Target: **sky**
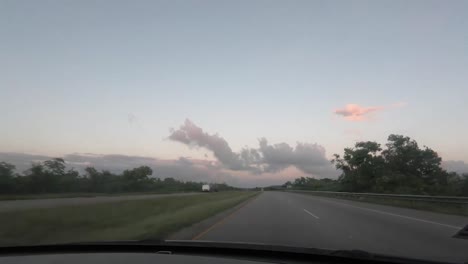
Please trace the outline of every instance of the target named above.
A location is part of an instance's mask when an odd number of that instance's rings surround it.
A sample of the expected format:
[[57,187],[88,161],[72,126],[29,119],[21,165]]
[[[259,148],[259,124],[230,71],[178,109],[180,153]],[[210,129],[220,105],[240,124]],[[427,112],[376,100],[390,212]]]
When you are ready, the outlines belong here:
[[[371,140],[384,144],[389,134],[404,134],[437,151],[444,161],[468,169],[468,124],[467,120],[468,106],[468,1],[279,1],[271,0],[239,1],[207,0],[187,1],[172,0],[164,1],[48,1],[0,0],[0,151],[6,160],[23,153],[23,158],[81,155],[80,162],[97,166],[109,157],[142,158],[141,163],[153,161],[156,168],[163,161],[176,166],[193,164],[244,185],[280,182],[301,175],[320,177],[337,177],[324,162],[360,140]],[[265,161],[261,168],[250,168],[256,152]],[[247,149],[251,155],[240,155]]]

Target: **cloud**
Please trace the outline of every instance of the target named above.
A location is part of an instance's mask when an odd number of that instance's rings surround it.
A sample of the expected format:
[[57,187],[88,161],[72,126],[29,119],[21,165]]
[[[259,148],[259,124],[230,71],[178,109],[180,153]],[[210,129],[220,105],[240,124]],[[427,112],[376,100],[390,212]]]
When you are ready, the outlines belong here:
[[[209,134],[188,119],[176,130],[172,129],[168,139],[193,147],[203,148],[212,153],[216,160],[198,159],[193,159],[186,157],[171,160],[157,159],[150,157],[121,155],[117,154],[105,155],[86,153],[71,153],[63,156],[68,168],[74,168],[82,173],[86,167],[92,166],[99,170],[107,170],[117,174],[125,170],[145,165],[152,168],[154,177],[164,178],[171,177],[179,180],[209,182],[225,182],[231,185],[244,187],[253,186],[262,186],[283,183],[305,174],[318,178],[336,178],[339,173],[331,164],[326,157],[325,148],[318,144],[304,143],[299,142],[292,146],[286,143],[271,144],[264,138],[259,139],[258,148],[244,148],[237,152],[233,151],[226,140],[217,134]],[[5,161],[15,165],[18,172],[22,172],[30,168],[32,162],[41,162],[55,157],[17,153],[0,153],[0,161]]]
[[9,152],[0,152],[0,161],[8,162],[11,163],[16,166],[16,171],[18,172],[22,172],[30,168],[31,164],[36,162],[40,162],[53,158],[53,157],[46,156],[42,155],[28,154]]
[[399,102],[384,106],[380,106],[364,107],[357,104],[348,104],[344,107],[339,109],[334,109],[334,114],[342,116],[345,119],[349,121],[363,121],[370,120],[375,112],[377,112],[386,109],[405,107],[408,104],[405,102]]
[[127,120],[129,124],[132,124],[138,121],[137,117],[132,113],[129,113],[127,117]]
[[234,170],[240,170],[251,169],[241,157],[239,154],[233,152],[225,139],[215,134],[209,134],[203,131],[203,129],[197,126],[187,118],[182,126],[177,130],[171,129],[169,139],[191,146],[203,147],[213,152],[214,156],[229,169]]
[[370,113],[378,111],[383,109],[383,107],[363,107],[356,104],[347,104],[344,108],[338,109],[337,108],[334,112],[335,114],[343,116],[346,120],[353,121],[363,121],[368,119]]
[[441,166],[446,170],[449,172],[456,172],[460,174],[467,173],[468,175],[468,164],[463,161],[459,160],[459,161],[452,160],[448,160],[446,161],[442,161],[442,162]]
[[184,157],[180,157],[177,161],[177,163],[183,165],[188,166],[192,166],[193,164],[193,162],[188,158]]
[[261,163],[265,164],[264,171],[269,172],[277,172],[285,169],[290,166],[294,166],[303,172],[318,177],[337,177],[337,171],[331,166],[330,162],[326,157],[325,148],[318,144],[302,143],[298,142],[294,148],[285,143],[281,143],[273,145],[269,145],[266,139],[264,138],[259,141],[260,146],[259,151],[262,156]]
[[191,121],[186,119],[183,125],[177,130],[171,129],[169,139],[185,144],[189,146],[201,147],[212,151],[217,160],[227,169],[237,171],[248,171],[256,174],[281,172],[291,166],[295,167],[304,173],[318,177],[337,177],[338,173],[332,166],[330,162],[326,157],[325,148],[317,144],[302,143],[298,142],[294,148],[286,143],[281,143],[270,145],[265,138],[259,139],[259,148],[244,148],[239,153],[233,152],[228,143],[225,139],[216,134],[210,134],[205,132]]

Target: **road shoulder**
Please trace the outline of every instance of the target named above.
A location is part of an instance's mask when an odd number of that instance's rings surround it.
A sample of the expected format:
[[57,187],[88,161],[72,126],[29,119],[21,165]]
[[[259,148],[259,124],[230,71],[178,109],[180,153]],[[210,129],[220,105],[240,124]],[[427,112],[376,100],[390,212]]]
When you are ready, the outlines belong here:
[[259,197],[263,193],[258,193],[260,194],[254,196],[243,202],[231,208],[226,210],[206,219],[191,226],[182,229],[170,235],[165,239],[169,240],[195,240],[208,231],[214,226],[221,222],[225,219],[229,217],[236,212]]

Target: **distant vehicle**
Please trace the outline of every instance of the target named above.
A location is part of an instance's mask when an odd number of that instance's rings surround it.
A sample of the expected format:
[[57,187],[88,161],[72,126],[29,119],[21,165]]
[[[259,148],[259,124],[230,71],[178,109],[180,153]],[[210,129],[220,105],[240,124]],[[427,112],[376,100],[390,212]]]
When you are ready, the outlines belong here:
[[210,192],[210,185],[206,184],[202,186],[202,191],[205,192]]

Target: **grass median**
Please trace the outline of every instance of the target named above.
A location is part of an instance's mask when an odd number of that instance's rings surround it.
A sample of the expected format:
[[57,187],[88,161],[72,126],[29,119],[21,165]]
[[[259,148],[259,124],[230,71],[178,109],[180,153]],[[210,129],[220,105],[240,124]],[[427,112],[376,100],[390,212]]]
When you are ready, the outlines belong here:
[[230,192],[208,193],[190,196],[170,197],[133,201],[126,201],[91,205],[69,206],[45,209],[33,209],[0,213],[0,245],[15,245],[61,243],[91,241],[130,240],[151,239],[162,239],[171,233],[200,221],[232,207],[258,194],[258,192],[242,191],[234,191]]

